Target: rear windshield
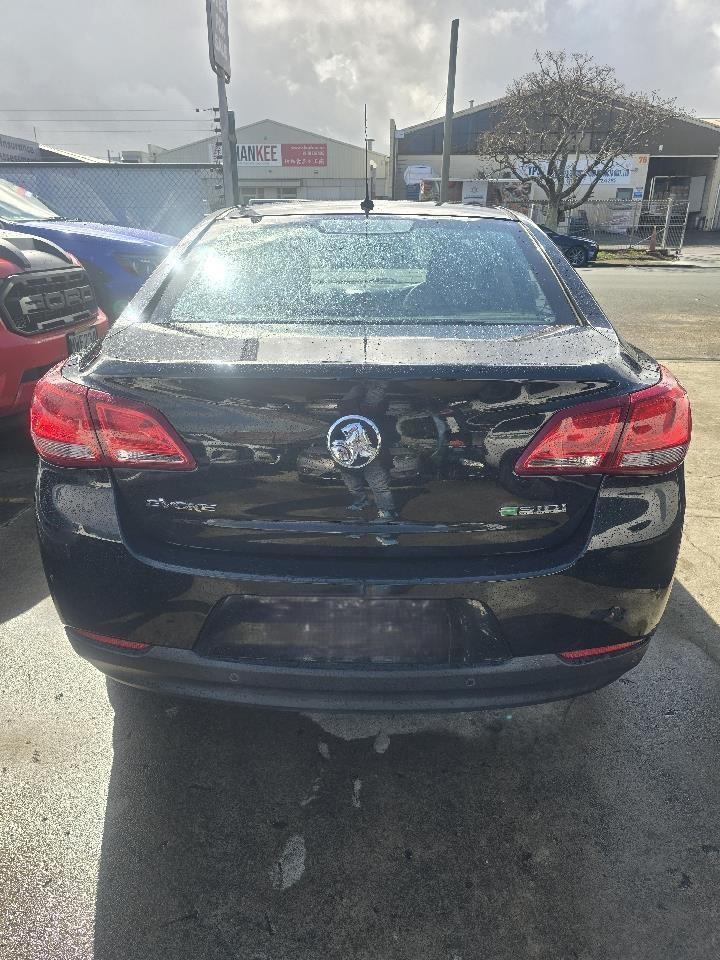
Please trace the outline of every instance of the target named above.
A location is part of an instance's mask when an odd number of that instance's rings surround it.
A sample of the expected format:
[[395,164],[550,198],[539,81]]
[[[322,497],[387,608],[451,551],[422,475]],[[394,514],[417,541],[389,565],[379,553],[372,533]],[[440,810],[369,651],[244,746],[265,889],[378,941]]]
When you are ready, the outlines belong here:
[[560,284],[519,223],[497,219],[345,215],[332,217],[261,218],[257,223],[232,221],[220,223],[175,267],[151,318],[155,322],[177,324],[201,323],[351,325],[378,327],[385,325],[543,325],[577,322]]

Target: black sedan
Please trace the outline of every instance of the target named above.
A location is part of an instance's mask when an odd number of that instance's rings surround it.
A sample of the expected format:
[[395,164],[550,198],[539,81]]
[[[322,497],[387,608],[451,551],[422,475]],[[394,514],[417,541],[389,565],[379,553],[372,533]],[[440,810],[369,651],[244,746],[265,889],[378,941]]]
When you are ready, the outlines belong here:
[[150,690],[284,708],[349,710],[467,709],[543,701],[587,692],[615,679],[640,662],[666,605],[680,543],[684,509],[683,462],[690,439],[690,409],[683,387],[650,357],[620,340],[583,283],[544,233],[528,220],[506,211],[378,202],[367,216],[354,204],[314,204],[222,212],[190,234],[145,285],[102,345],[57,367],[40,382],[33,401],[32,432],[40,458],[36,503],[42,554],[53,598],[74,649],[115,679]]
[[589,262],[596,260],[599,250],[599,246],[596,242],[584,237],[559,233],[543,225],[540,229],[560,248],[570,263],[576,267],[587,266]]

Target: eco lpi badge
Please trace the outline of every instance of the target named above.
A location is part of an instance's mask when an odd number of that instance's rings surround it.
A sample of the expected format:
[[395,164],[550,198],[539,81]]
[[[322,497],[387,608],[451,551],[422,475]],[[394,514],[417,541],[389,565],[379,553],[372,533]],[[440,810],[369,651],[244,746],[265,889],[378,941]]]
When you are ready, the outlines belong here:
[[501,517],[508,518],[515,517],[563,514],[567,513],[567,504],[561,504],[515,505],[505,505],[500,507],[499,513]]

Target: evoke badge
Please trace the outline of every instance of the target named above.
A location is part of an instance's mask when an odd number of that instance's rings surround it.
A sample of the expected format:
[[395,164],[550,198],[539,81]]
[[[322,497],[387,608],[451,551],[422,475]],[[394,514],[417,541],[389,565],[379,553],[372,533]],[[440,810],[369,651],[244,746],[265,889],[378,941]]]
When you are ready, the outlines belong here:
[[202,513],[215,512],[217,508],[217,504],[203,503],[198,503],[183,501],[168,501],[163,498],[146,499],[146,506],[151,508],[165,510],[173,510],[189,512]]
[[507,505],[501,506],[499,513],[501,517],[511,518],[514,517],[537,516],[556,514],[567,514],[567,504],[563,503],[561,504],[515,505]]
[[334,461],[344,469],[363,469],[377,457],[381,447],[381,436],[378,427],[370,419],[360,416],[345,416],[334,422],[327,433],[327,447]]

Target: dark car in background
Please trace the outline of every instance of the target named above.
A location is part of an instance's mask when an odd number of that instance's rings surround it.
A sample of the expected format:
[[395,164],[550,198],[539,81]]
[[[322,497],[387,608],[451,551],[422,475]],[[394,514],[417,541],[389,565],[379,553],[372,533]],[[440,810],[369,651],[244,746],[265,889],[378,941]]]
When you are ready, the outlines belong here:
[[0,178],[0,227],[39,236],[54,242],[75,256],[88,273],[99,304],[110,320],[114,320],[148,277],[177,242],[175,237],[150,231],[109,224],[91,223],[65,219],[57,214],[38,198],[23,188]]
[[86,272],[75,258],[48,240],[21,233],[0,230],[0,425],[27,414],[36,382],[53,366],[73,353],[86,350],[102,339],[108,328],[107,318],[98,306]]
[[683,461],[690,439],[690,409],[684,389],[655,360],[620,339],[578,276],[547,236],[526,218],[493,209],[378,202],[367,217],[353,204],[307,204],[218,214],[181,241],[174,264],[159,269],[102,344],[54,369],[37,385],[31,426],[40,461],[36,502],[41,551],[52,595],[74,649],[112,677],[150,690],[286,708],[385,710],[467,709],[544,701],[590,691],[619,677],[642,659],[668,599],[680,543],[684,509]]
[[599,246],[596,242],[584,237],[567,234],[562,234],[545,226],[539,227],[556,245],[564,254],[570,263],[576,267],[583,267],[596,260],[599,250]]

